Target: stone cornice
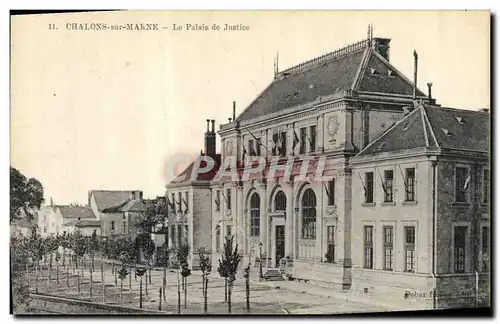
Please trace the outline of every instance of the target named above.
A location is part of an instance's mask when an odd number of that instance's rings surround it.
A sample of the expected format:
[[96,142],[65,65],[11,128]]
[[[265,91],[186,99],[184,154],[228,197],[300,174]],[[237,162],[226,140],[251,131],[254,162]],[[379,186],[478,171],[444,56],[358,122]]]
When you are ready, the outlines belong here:
[[349,161],[350,165],[371,164],[379,162],[393,160],[397,160],[420,157],[428,157],[432,155],[441,155],[441,149],[423,148],[417,148],[415,149],[406,149],[398,151],[392,152],[386,152],[361,156],[357,156],[351,157]]

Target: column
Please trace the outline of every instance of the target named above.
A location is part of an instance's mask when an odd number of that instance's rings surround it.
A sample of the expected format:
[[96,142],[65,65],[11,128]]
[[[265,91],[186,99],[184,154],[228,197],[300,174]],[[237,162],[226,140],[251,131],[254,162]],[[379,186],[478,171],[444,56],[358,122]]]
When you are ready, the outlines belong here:
[[351,252],[351,246],[352,218],[351,209],[352,187],[352,169],[345,168],[341,171],[340,178],[340,184],[337,188],[341,188],[339,198],[339,202],[341,202],[342,206],[341,210],[338,210],[338,216],[339,238],[337,241],[340,245],[338,251],[340,252],[339,261],[343,268],[342,283],[343,289],[350,289],[352,280],[352,276],[351,269],[352,265]]
[[287,124],[286,132],[287,136],[286,135],[287,140],[286,147],[287,156],[293,156],[293,137],[294,139],[293,130],[293,124]]
[[317,202],[316,207],[316,234],[315,245],[314,260],[319,261],[323,261],[324,255],[322,250],[323,236],[323,214],[325,202],[324,199],[324,195],[323,184],[319,180],[314,183],[314,191],[316,195]]
[[283,185],[283,189],[286,195],[286,208],[285,231],[285,257],[290,255],[294,255],[293,252],[293,243],[294,241],[293,236],[294,230],[293,221],[294,217],[293,200],[293,186],[291,182],[287,182]]
[[322,115],[318,116],[317,129],[317,146],[316,151],[317,153],[321,153],[324,152],[324,114],[320,114]]
[[[269,235],[269,227],[268,223],[269,221],[267,209],[267,202],[266,198],[267,194],[266,186],[262,183],[257,183],[256,181],[257,186],[256,187],[260,197],[260,241],[263,245],[262,249],[263,254],[265,254],[264,260],[268,260],[265,258],[269,257],[268,239]],[[263,265],[267,266],[267,262],[264,262]]]
[[246,248],[245,249],[247,239],[246,236],[246,228],[244,218],[244,209],[243,186],[235,186],[236,196],[236,201],[235,208],[233,208],[233,212],[235,213],[235,217],[237,221],[236,224],[237,228],[236,241],[239,246],[241,253],[243,254],[247,253]]

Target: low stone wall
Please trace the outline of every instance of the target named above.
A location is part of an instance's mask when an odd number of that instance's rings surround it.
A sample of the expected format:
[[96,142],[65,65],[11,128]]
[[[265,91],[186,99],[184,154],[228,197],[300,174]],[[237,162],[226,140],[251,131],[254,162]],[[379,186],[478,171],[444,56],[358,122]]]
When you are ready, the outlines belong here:
[[[127,307],[115,305],[104,304],[87,301],[40,294],[32,294],[28,314],[36,313],[69,314],[80,314],[84,315],[99,314],[130,314],[153,315],[166,315],[172,313],[144,309]],[[23,314],[15,314],[19,316]]]

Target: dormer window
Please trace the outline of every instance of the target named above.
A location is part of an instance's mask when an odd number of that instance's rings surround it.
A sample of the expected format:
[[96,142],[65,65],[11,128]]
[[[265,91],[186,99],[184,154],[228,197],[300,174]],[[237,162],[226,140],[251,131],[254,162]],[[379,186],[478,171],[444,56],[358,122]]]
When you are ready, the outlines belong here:
[[371,68],[370,71],[371,75],[378,75],[379,73],[375,68]]
[[395,75],[393,71],[391,70],[389,70],[387,71],[388,77],[395,77]]
[[465,120],[463,118],[456,116],[455,117],[459,124],[465,124]]
[[408,122],[404,124],[403,130],[407,130],[409,126],[409,122]]
[[447,136],[452,136],[452,135],[449,130],[442,128],[443,133]]

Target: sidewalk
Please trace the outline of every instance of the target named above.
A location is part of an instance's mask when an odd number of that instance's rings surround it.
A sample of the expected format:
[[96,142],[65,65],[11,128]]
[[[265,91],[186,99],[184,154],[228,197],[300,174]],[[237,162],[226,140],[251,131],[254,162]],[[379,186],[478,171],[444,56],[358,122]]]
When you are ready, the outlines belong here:
[[380,312],[404,310],[412,309],[410,305],[406,305],[394,302],[389,296],[375,296],[372,294],[367,293],[367,294],[354,290],[343,291],[329,287],[323,287],[318,285],[296,281],[269,281],[252,279],[253,284],[266,286],[301,293],[306,295],[322,297],[328,298],[333,300],[349,302],[359,304],[375,311]]

